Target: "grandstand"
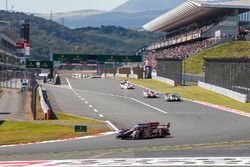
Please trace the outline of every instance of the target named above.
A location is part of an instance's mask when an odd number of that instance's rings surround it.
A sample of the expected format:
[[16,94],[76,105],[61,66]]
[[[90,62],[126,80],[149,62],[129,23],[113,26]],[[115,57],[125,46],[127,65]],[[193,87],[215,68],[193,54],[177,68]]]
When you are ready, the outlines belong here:
[[17,37],[16,33],[9,28],[9,22],[1,21],[0,22],[0,70],[4,69],[19,68],[21,63],[21,59],[20,58],[17,54],[16,49],[16,41]]
[[149,51],[145,64],[150,65],[156,68],[156,62],[155,58],[174,58],[183,59],[214,45],[222,43],[233,39],[242,38],[242,33],[243,31],[245,36],[246,34],[239,25],[241,17],[250,10],[250,0],[188,0],[171,11],[170,11],[144,25],[143,28],[149,31],[156,32],[164,32],[166,33],[163,39],[150,45],[145,49]]

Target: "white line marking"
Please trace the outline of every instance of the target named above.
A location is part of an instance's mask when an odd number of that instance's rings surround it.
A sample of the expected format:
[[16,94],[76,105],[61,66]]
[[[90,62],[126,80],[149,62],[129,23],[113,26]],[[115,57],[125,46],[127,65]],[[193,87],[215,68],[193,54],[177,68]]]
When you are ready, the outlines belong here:
[[107,96],[109,96],[123,98],[131,100],[137,102],[153,109],[165,114],[167,114],[167,112],[155,107],[145,103],[134,98],[125,96],[116,95],[105,93],[93,91],[84,90],[78,89],[79,91],[91,93],[102,95]]
[[98,113],[98,110],[96,109],[94,109],[94,112]]
[[[97,166],[95,167],[101,166],[105,167],[108,166],[112,167],[116,166],[127,167],[138,166],[140,167],[159,166],[171,167],[176,166],[190,167],[197,166],[249,166],[250,157],[181,157],[175,158],[177,157],[167,158],[164,157],[160,158],[98,158],[108,154],[112,152],[105,152],[107,153],[98,154],[102,156],[95,156],[95,158],[89,159],[74,159],[68,160],[70,159],[62,160],[48,160],[36,161],[38,160],[30,161],[0,161],[0,166],[4,167],[17,166],[54,166],[65,166],[69,167],[82,166]],[[36,164],[34,165],[28,165],[30,164]]]
[[107,132],[98,134],[90,135],[92,136],[87,136],[72,138],[56,140],[43,141],[39,142],[35,142],[27,143],[20,144],[4,145],[0,146],[0,148],[16,147],[30,145],[41,144],[52,143],[63,142],[68,141],[81,140],[86,139],[99,137],[111,135],[116,133],[112,131],[113,132]]
[[83,101],[86,99],[82,98],[80,99]]
[[85,101],[86,104],[88,104],[88,101]]
[[67,77],[66,80],[71,90],[72,89],[73,89]]
[[103,118],[104,116],[101,114],[98,115]]
[[[200,105],[206,106],[217,109],[228,112],[239,115],[246,117],[250,117],[250,114],[243,111],[238,110],[234,109],[228,108],[227,107],[214,104],[202,101],[188,99],[186,98],[181,98],[184,100],[192,102],[198,104],[202,104]],[[137,86],[145,89],[150,89],[143,86],[133,83],[133,84]],[[159,93],[164,94],[163,92],[159,92]]]
[[80,94],[78,97],[81,98]]
[[140,101],[134,98],[129,98],[132,100],[142,104],[156,110],[165,114],[167,114],[167,112],[155,107]]
[[120,130],[113,124],[109,121],[108,120],[104,122],[108,123],[115,131],[116,131]]
[[88,106],[91,108],[93,108],[93,106],[91,105]]

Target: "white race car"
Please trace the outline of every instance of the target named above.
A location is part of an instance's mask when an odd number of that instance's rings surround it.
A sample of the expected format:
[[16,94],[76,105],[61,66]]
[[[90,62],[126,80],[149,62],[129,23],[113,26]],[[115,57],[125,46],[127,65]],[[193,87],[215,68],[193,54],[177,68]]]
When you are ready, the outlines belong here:
[[120,88],[123,89],[135,89],[134,85],[128,82],[124,82],[126,83],[120,83]]
[[83,75],[79,73],[75,73],[77,74],[72,74],[72,78],[81,79],[82,79],[82,77]]
[[165,101],[181,101],[181,97],[178,95],[174,93],[169,93],[171,94],[165,94],[164,97]]
[[126,80],[122,80],[121,79],[120,84],[124,84],[129,82]]

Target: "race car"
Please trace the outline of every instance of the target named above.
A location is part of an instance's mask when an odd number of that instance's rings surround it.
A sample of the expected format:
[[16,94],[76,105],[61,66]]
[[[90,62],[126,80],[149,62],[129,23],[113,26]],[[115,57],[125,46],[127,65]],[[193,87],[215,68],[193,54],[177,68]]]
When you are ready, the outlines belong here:
[[122,84],[121,82],[120,87],[122,89],[135,89],[134,85],[128,82]]
[[181,100],[180,96],[174,93],[169,93],[171,94],[165,94],[164,97],[165,101],[181,101]]
[[124,84],[129,82],[126,80],[122,80],[121,79],[120,84]]
[[83,75],[79,73],[74,73],[76,74],[72,74],[72,78],[81,79],[82,79]]
[[158,97],[158,93],[152,90],[148,89],[147,89],[143,91],[143,97],[146,98],[154,98]]
[[125,129],[119,130],[117,135],[116,138],[119,139],[130,139],[135,140],[139,139],[156,138],[167,137],[171,135],[170,132],[169,127],[170,129],[170,123],[169,123],[166,125],[160,125],[160,123],[158,122],[150,122],[148,123],[144,123],[135,125],[133,128],[129,129]]

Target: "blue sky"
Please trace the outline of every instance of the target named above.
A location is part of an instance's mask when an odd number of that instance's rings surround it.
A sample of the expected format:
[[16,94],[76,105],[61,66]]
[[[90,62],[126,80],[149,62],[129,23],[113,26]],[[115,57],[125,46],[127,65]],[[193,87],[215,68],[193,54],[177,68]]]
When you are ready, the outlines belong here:
[[127,1],[128,0],[0,0],[0,10],[5,10],[6,6],[6,1],[8,1],[8,9],[10,10],[13,6],[15,10],[25,12],[48,13],[50,13],[51,9],[53,12],[60,12],[77,10],[90,9],[110,10],[119,5]]

